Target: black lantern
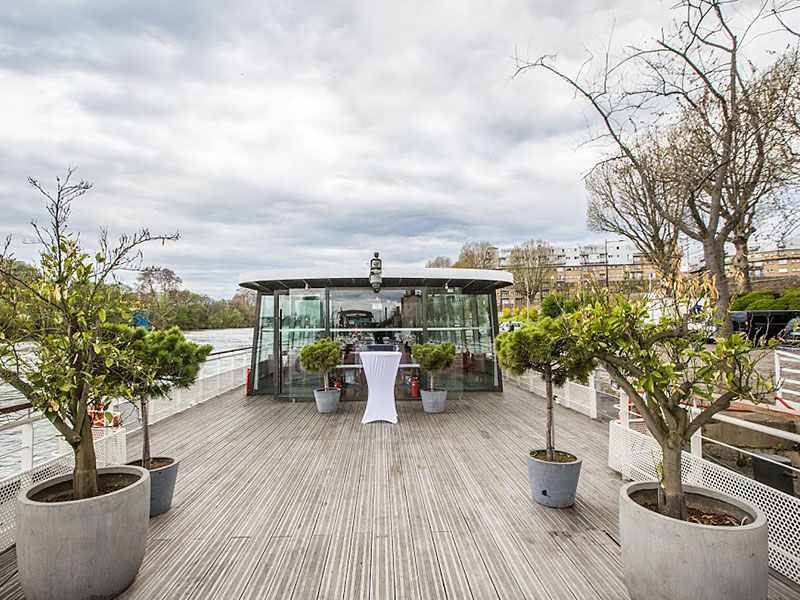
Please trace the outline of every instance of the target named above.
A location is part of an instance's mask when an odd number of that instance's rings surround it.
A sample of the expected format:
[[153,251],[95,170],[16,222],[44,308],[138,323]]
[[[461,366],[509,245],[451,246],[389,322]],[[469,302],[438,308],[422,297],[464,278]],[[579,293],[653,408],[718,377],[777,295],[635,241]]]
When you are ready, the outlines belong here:
[[379,293],[382,281],[382,262],[379,256],[379,252],[374,252],[374,258],[370,260],[370,267],[369,282],[374,292]]

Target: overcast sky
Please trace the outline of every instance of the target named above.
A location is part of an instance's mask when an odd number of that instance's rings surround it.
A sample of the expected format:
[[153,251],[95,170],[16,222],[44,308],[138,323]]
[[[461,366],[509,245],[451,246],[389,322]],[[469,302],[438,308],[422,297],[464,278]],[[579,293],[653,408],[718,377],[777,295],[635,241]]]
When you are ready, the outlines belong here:
[[420,265],[439,254],[455,258],[463,242],[486,239],[503,246],[535,237],[555,242],[599,239],[586,230],[583,176],[599,150],[579,146],[586,138],[586,107],[550,75],[536,72],[513,79],[515,50],[528,57],[557,53],[559,65],[575,73],[590,48],[599,48],[614,27],[615,44],[644,40],[667,24],[672,1],[524,0],[305,0],[75,0],[69,1],[5,0],[0,31],[0,234],[14,233],[18,257],[30,259],[32,247],[19,243],[30,234],[30,219],[45,219],[43,199],[25,182],[32,175],[51,187],[70,165],[78,168],[75,176],[94,182],[94,189],[75,206],[72,225],[88,243],[102,224],[114,234],[146,226],[155,233],[180,230],[180,242],[145,249],[146,262],[173,269],[191,290],[225,298],[234,293],[240,272],[296,267],[365,266],[373,250],[379,250],[387,263]]

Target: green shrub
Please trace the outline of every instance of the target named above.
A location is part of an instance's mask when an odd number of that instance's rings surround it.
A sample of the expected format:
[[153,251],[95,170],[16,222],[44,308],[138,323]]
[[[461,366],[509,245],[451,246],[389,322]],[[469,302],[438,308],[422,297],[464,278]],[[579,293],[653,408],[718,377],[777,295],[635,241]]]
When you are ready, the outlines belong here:
[[749,304],[746,310],[756,311],[757,310],[783,310],[784,304],[779,299],[771,298],[759,298]]
[[342,352],[339,343],[333,340],[325,338],[317,341],[302,348],[299,355],[300,363],[303,369],[309,372],[324,372],[324,388],[327,392],[329,388],[328,382],[330,370],[341,364],[342,358]]
[[770,300],[775,299],[777,295],[770,291],[755,291],[736,297],[732,303],[730,309],[734,311],[747,310],[760,310],[758,309],[754,309],[750,306],[755,302],[761,300]]
[[780,299],[785,302],[785,306],[787,310],[800,310],[800,290],[796,289],[788,290],[781,293]]
[[412,355],[422,369],[429,372],[430,390],[434,390],[434,372],[446,369],[452,366],[454,362],[456,348],[454,344],[446,342],[445,343],[435,344],[430,343],[424,344],[415,344],[412,348]]

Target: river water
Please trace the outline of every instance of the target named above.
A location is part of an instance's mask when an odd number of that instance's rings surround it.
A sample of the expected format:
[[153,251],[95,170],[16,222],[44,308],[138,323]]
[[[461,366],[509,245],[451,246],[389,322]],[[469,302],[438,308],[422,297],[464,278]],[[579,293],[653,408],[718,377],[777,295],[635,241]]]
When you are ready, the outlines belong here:
[[[201,344],[210,344],[213,348],[212,353],[252,346],[253,328],[241,328],[239,329],[203,330],[184,332],[186,339]],[[0,432],[0,479],[20,471],[20,451],[14,451],[21,447],[21,429],[17,427],[7,431]],[[37,441],[35,447],[35,463],[58,452],[58,443],[57,432],[49,421],[43,420],[34,423],[34,435]],[[0,384],[0,406],[12,403],[24,402],[24,398],[8,384]],[[19,411],[0,416],[0,425],[27,417],[27,411]]]

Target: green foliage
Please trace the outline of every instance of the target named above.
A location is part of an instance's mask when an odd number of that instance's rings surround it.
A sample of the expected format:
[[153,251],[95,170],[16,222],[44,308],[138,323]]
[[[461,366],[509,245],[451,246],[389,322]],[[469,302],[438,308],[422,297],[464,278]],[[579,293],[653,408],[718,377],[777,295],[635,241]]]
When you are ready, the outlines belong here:
[[750,311],[767,310],[785,310],[786,303],[779,298],[767,298],[759,298],[749,303],[746,309]]
[[21,276],[7,245],[0,256],[0,283],[4,307],[8,307],[0,334],[0,378],[16,389],[53,424],[75,452],[74,490],[76,500],[97,494],[97,473],[88,404],[97,399],[125,395],[129,383],[108,375],[132,360],[130,350],[108,331],[107,322],[127,322],[136,305],[113,285],[115,273],[123,269],[136,268],[140,260],[139,246],[148,241],[174,239],[178,236],[153,236],[145,229],[131,235],[123,235],[115,246],[102,233],[98,245],[100,251],[92,255],[81,247],[78,235],[69,231],[67,227],[72,201],[88,191],[92,185],[85,182],[70,183],[71,171],[64,180],[58,180],[56,193],[46,192],[35,179],[28,181],[47,198],[47,209],[51,217],[48,227],[33,225],[40,248],[39,260],[33,271]]
[[433,372],[443,370],[451,367],[454,363],[456,348],[454,344],[447,342],[436,344],[431,343],[423,344],[414,344],[412,347],[412,355],[423,370]]
[[[680,448],[716,413],[727,408],[734,399],[761,401],[767,397],[773,387],[755,370],[758,360],[748,339],[740,334],[718,339],[715,347],[706,346],[702,330],[691,326],[696,323],[722,322],[715,316],[712,299],[700,304],[699,313],[686,311],[685,298],[712,298],[714,285],[707,281],[698,283],[682,280],[667,284],[664,314],[656,323],[649,319],[646,301],[631,301],[620,296],[609,299],[599,299],[576,315],[572,332],[602,364],[632,400],[649,430],[662,447],[664,474],[665,498],[658,501],[663,513],[679,517],[683,516],[683,493],[680,478]],[[691,405],[696,402],[702,407],[696,415],[691,412]]]
[[340,364],[342,360],[343,356],[341,348],[338,342],[327,338],[323,338],[302,348],[299,355],[300,363],[303,369],[310,372],[324,372],[324,388],[328,390],[328,372]]
[[514,375],[520,375],[528,371],[533,371],[543,375],[549,373],[555,385],[563,385],[568,378],[585,381],[597,362],[580,341],[572,335],[569,316],[562,316],[555,318],[545,316],[512,332],[502,332],[495,341],[495,347],[500,365]]
[[149,332],[143,328],[133,328],[122,325],[111,325],[104,329],[103,336],[109,336],[124,352],[126,358],[107,374],[107,381],[117,380],[120,387],[125,388],[125,396],[134,402],[147,398],[165,397],[172,388],[187,388],[195,382],[200,369],[212,349],[211,345],[200,345],[186,340],[183,334],[177,327]]
[[541,314],[546,317],[555,318],[565,313],[570,313],[579,309],[581,305],[592,302],[596,294],[585,292],[580,295],[569,299],[560,293],[553,293],[549,294],[542,300],[541,307]]
[[751,306],[753,303],[764,300],[768,300],[770,301],[776,298],[778,294],[768,291],[754,291],[736,297],[732,302],[730,310],[734,311],[749,310],[753,310]]

